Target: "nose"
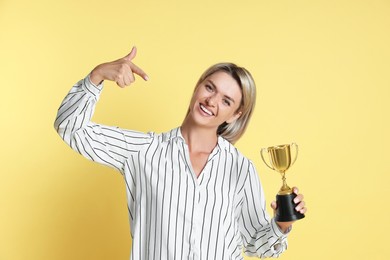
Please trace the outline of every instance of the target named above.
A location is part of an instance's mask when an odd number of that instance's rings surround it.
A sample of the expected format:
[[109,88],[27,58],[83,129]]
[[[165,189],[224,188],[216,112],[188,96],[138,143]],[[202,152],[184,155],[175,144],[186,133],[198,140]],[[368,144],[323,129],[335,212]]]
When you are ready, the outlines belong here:
[[216,98],[213,94],[213,96],[209,96],[206,100],[206,104],[209,106],[210,106],[214,107],[216,102]]

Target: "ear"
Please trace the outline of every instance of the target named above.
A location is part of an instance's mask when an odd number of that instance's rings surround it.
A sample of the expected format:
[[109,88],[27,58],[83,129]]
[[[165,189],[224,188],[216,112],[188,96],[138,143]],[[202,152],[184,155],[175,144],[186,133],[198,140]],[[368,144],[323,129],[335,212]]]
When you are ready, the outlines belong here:
[[231,123],[232,123],[238,119],[242,114],[241,110],[240,112],[239,110],[238,112],[234,114],[231,118],[226,121],[226,123],[230,124]]

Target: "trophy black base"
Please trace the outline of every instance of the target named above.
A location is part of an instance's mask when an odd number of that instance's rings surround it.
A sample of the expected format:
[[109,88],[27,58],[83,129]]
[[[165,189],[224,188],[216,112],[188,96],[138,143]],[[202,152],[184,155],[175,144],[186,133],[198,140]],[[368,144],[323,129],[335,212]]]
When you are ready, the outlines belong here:
[[296,205],[293,201],[293,200],[297,195],[294,193],[287,195],[278,195],[276,196],[277,208],[275,216],[275,220],[279,222],[286,222],[293,221],[301,219],[305,217],[305,215],[295,210]]

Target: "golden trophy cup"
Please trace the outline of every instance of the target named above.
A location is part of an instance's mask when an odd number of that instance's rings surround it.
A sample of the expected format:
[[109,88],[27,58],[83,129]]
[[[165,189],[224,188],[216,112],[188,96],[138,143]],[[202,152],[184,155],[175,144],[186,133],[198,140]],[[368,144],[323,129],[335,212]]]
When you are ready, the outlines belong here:
[[[262,148],[260,153],[263,161],[269,168],[278,172],[282,175],[283,184],[278,193],[276,197],[277,207],[275,216],[275,220],[281,222],[287,222],[296,220],[304,218],[304,214],[301,213],[295,210],[296,205],[292,200],[297,196],[287,184],[285,175],[287,170],[294,164],[297,158],[298,154],[298,146],[295,142],[290,145],[289,144],[274,146],[266,148]],[[291,158],[291,148],[289,147],[294,147],[296,151],[295,156],[293,160]],[[270,166],[265,159],[264,154],[265,151],[267,151],[269,156]]]

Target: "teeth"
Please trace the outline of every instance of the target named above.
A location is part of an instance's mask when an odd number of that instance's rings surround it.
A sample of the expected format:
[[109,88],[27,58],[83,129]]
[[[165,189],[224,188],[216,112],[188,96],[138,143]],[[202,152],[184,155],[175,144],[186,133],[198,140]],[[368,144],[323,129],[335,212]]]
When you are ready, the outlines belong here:
[[203,111],[209,115],[211,116],[214,114],[212,112],[207,109],[201,104],[200,103],[200,107],[202,110]]

